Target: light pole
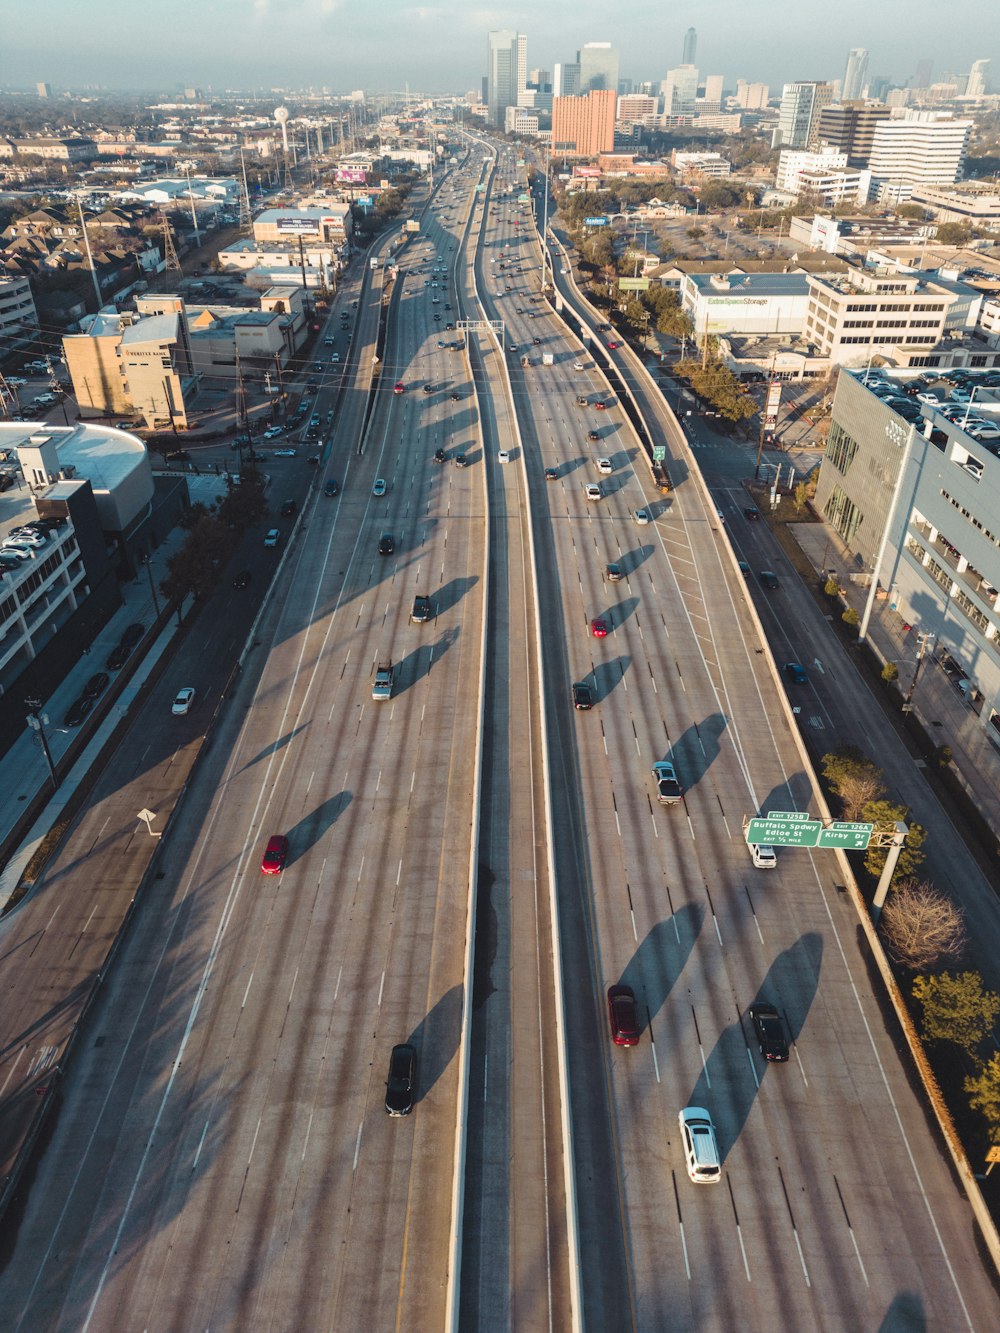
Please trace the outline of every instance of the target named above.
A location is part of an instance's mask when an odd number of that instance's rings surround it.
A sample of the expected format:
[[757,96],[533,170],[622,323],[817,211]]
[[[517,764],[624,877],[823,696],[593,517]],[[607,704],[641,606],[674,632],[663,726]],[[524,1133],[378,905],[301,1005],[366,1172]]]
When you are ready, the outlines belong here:
[[24,700],[25,705],[28,709],[27,723],[30,728],[37,732],[52,784],[54,789],[58,787],[59,783],[44,728],[48,720],[46,716],[41,713],[41,700],[29,697]]
[[911,423],[902,447],[899,469],[872,574],[872,579],[863,615],[859,629],[858,643],[865,641],[874,602],[879,576],[902,487],[905,472],[917,434],[916,425]]
[[903,702],[902,711],[907,714],[912,711],[912,699],[915,691],[927,645],[936,637],[930,631],[919,634],[919,643],[914,672],[910,685]]

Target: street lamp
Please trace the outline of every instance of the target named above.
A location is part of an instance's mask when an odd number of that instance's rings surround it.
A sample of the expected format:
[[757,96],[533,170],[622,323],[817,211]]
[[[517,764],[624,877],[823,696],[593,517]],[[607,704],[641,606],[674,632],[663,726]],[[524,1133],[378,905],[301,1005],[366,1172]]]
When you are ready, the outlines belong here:
[[58,788],[59,782],[45,732],[45,727],[48,722],[47,716],[41,712],[41,700],[29,697],[24,700],[25,705],[28,709],[27,724],[33,730],[37,732],[52,784],[54,788]]

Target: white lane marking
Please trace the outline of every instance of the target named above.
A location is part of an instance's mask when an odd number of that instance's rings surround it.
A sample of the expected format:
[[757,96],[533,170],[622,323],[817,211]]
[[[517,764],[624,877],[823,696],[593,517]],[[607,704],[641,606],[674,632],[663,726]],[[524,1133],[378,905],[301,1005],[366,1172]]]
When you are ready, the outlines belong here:
[[192,1164],[192,1171],[196,1170],[200,1156],[209,1127],[210,1120],[206,1119],[194,1158]]
[[651,1038],[650,1043],[651,1052],[654,1065],[654,1071],[657,1083],[661,1083],[658,1061],[655,1048],[655,1043]]
[[486,1103],[488,1095],[488,1053],[484,1059],[483,1092],[483,1102]]
[[679,1222],[679,1227],[680,1235],[682,1246],[686,1275],[689,1281],[691,1280],[691,1272],[686,1242],[683,1222]]
[[314,1112],[314,1108],[311,1108],[310,1110],[303,1142],[301,1156],[300,1160],[304,1161],[306,1157],[308,1143],[310,1138]]
[[343,968],[341,964],[340,970],[339,968],[333,999],[336,1000],[338,996],[341,982]]
[[247,983],[243,999],[241,1005],[241,1009],[245,1009],[247,1000],[253,981],[254,974],[251,970],[251,973]]
[[254,1133],[253,1138],[247,1160],[247,1167],[249,1168],[252,1162],[255,1151],[256,1144],[262,1124],[263,1116],[258,1118]]
[[298,966],[295,970],[290,988],[286,1005],[286,1009],[291,1007],[292,1000],[299,973]]
[[0,1087],[0,1095],[5,1093],[8,1085],[13,1077],[22,1058],[25,1054],[27,1048],[22,1046],[10,1066],[7,1077]]
[[760,1083],[752,1056],[752,1053],[749,1047],[746,1047],[748,1061],[754,1080],[758,1092],[760,1088]]
[[356,1145],[352,1170],[356,1170],[359,1162],[360,1148],[363,1126],[363,1122],[359,1124],[356,1141]]
[[310,775],[307,785],[306,789],[306,794],[308,794],[311,788],[313,781],[315,777],[315,770],[313,770]]
[[808,1080],[803,1067],[797,1046],[797,1044],[794,1048],[797,1062],[799,1066],[804,1085],[808,1087]]
[[737,1222],[736,1228],[744,1264],[745,1271],[748,1282],[752,1280],[748,1264],[747,1256],[742,1234],[742,1229]]
[[699,1042],[699,1047],[703,1069],[707,1087],[711,1089],[711,1081],[706,1059],[703,1045]]
[[385,971],[384,968],[381,975],[380,982],[377,1003],[377,1008],[380,1008],[382,1000],[385,977]]
[[803,1272],[805,1281],[807,1287],[811,1287],[811,1284],[802,1249],[798,1233],[797,1228],[793,1228],[793,1233],[796,1243]]
[[630,908],[630,916],[632,924],[633,934],[634,939],[637,943],[638,938],[634,908]]

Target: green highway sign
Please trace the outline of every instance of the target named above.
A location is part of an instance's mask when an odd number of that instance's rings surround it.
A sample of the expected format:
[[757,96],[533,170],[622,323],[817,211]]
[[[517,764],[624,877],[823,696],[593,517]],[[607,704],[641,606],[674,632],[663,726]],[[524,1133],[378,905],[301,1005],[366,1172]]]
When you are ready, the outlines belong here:
[[765,817],[753,818],[747,822],[745,836],[748,844],[828,848],[842,848],[846,850],[866,850],[875,825],[867,823],[833,821],[825,828],[821,820],[813,818],[806,812],[769,811]]
[[822,848],[839,847],[848,850],[866,850],[875,825],[868,823],[846,822],[834,822],[820,832],[817,846]]
[[756,818],[748,821],[746,839],[747,843],[778,846],[816,847],[822,826],[822,821],[811,819],[807,816],[803,819],[789,820],[782,818],[773,819],[770,815],[766,818]]
[[666,453],[665,445],[652,445],[652,454],[654,462],[661,462],[665,461]]

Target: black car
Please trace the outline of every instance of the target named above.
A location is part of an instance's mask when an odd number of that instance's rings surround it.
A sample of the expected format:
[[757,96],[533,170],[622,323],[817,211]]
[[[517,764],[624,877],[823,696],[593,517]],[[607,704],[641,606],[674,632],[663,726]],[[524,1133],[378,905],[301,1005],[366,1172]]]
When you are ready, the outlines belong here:
[[405,1043],[394,1046],[391,1052],[386,1086],[385,1109],[390,1116],[397,1117],[409,1114],[412,1108],[414,1099],[416,1074],[416,1050],[411,1044]]
[[461,395],[457,392],[451,392],[450,397],[451,401],[460,401]]
[[545,469],[544,474],[545,480],[549,481],[558,479],[559,475],[558,469],[551,467]]
[[141,640],[145,632],[144,626],[140,623],[132,623],[126,628],[121,637],[120,643],[131,648]]
[[760,511],[755,507],[752,506],[744,508],[743,512],[746,519],[751,522],[757,522],[760,518]]
[[601,439],[599,432],[595,430],[590,430],[587,437],[589,442],[597,442]]
[[446,455],[443,448],[437,448],[434,453],[433,460],[438,463],[444,463],[446,460]]
[[64,718],[64,726],[73,727],[80,725],[90,712],[94,701],[93,697],[83,694],[72,704]]
[[542,341],[541,338],[536,336],[532,338],[533,345],[541,345]]
[[131,646],[120,642],[113,650],[106,661],[106,666],[109,671],[117,671],[122,668],[130,655],[131,651]]
[[454,458],[454,465],[463,469],[467,464],[466,456],[462,453],[457,453]]
[[324,494],[331,497],[336,496],[339,492],[339,482],[333,478],[329,478],[324,485]]
[[109,676],[103,672],[99,672],[92,676],[87,682],[82,693],[83,697],[93,700],[97,698],[106,687],[109,681]]
[[767,570],[762,570],[759,574],[759,579],[762,586],[768,590],[776,590],[779,586],[779,581],[777,576],[773,571]]
[[282,517],[286,517],[294,515],[296,508],[296,503],[294,499],[288,499],[280,506],[280,514]]
[[246,588],[251,581],[251,571],[245,570],[235,576],[233,580],[232,587],[237,590]]
[[430,620],[432,616],[432,605],[430,597],[425,595],[415,595],[410,617],[412,623],[424,623]]
[[380,537],[378,544],[378,552],[382,555],[387,555],[393,553],[394,549],[394,536],[390,533],[383,533]]
[[574,683],[572,687],[572,696],[574,708],[581,711],[590,710],[593,704],[593,695],[590,686],[585,683]]
[[768,1062],[786,1062],[790,1056],[781,1018],[776,1007],[768,1003],[761,1002],[750,1007],[749,1016],[753,1025],[761,1053]]
[[166,457],[168,461],[190,461],[191,455],[189,451],[181,449],[167,453]]
[[434,392],[434,387],[431,383],[427,383],[423,385],[423,393],[428,394]]

